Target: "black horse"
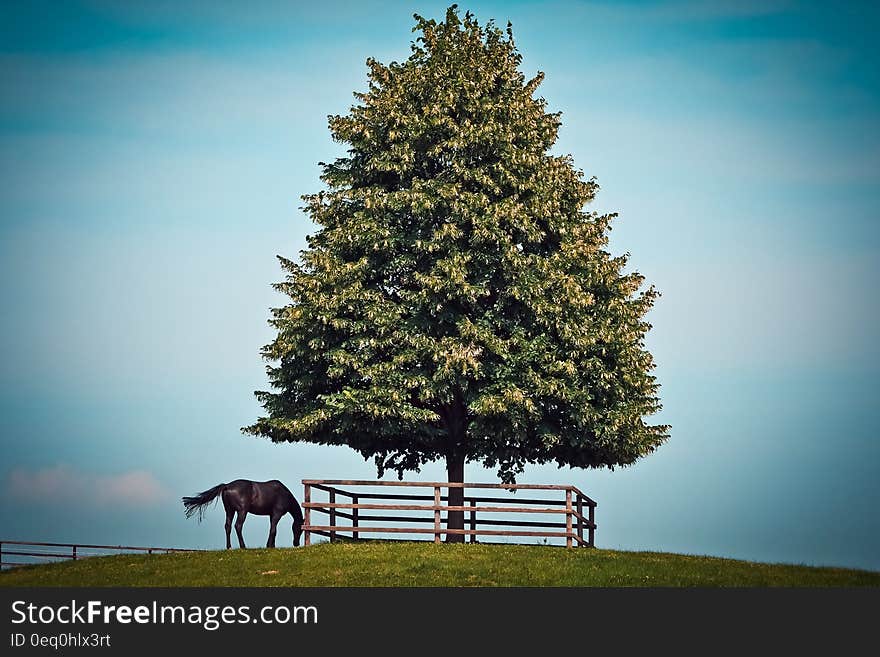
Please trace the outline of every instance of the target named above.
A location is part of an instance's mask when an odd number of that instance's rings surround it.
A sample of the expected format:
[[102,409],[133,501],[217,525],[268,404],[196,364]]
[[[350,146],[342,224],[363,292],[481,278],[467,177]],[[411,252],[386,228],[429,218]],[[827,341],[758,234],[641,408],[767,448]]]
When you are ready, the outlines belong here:
[[203,516],[205,508],[220,495],[226,511],[226,548],[231,549],[230,535],[233,515],[237,513],[235,527],[240,548],[246,548],[242,535],[242,527],[248,513],[270,516],[270,529],[266,547],[274,549],[277,524],[286,513],[293,515],[293,545],[299,547],[303,521],[303,515],[297,500],[285,485],[277,480],[258,482],[240,479],[227,484],[220,484],[193,497],[182,497],[187,519],[197,513],[200,522]]

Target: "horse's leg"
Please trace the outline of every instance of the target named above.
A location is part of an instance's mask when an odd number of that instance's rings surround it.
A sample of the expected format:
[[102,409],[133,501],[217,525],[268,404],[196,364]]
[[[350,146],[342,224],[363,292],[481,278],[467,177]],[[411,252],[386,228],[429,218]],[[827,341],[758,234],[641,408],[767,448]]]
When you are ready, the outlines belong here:
[[236,510],[236,506],[237,491],[233,488],[226,488],[222,493],[221,497],[226,514],[225,528],[226,542],[226,549],[231,549],[231,536],[232,520]]
[[230,507],[226,507],[226,520],[225,525],[226,545],[226,549],[231,549],[231,537],[232,519],[235,513],[234,509]]
[[243,549],[246,547],[244,542],[242,533],[242,529],[247,513],[246,511],[238,511],[237,518],[235,524],[235,528],[239,543],[240,548]]
[[275,542],[277,525],[279,521],[283,514],[274,510],[270,518],[270,527],[268,539],[266,547],[269,548],[275,548]]

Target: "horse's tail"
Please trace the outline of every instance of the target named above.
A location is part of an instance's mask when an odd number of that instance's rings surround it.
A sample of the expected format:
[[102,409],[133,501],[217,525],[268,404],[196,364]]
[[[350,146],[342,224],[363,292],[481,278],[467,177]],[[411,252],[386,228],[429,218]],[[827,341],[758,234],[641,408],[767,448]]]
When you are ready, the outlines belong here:
[[199,522],[202,520],[206,507],[216,500],[216,499],[224,490],[226,484],[220,484],[210,489],[202,492],[193,497],[183,497],[182,499],[185,509],[185,514],[188,519],[197,513]]

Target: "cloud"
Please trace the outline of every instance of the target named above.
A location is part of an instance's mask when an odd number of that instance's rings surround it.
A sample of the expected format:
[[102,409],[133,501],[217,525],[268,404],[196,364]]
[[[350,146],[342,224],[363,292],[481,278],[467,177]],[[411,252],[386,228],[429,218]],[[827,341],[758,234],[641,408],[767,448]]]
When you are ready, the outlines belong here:
[[7,474],[4,487],[7,498],[22,502],[41,504],[57,504],[66,500],[77,499],[99,508],[116,507],[140,508],[151,506],[168,497],[168,492],[151,473],[143,470],[132,470],[117,474],[107,475],[85,472],[65,463],[56,466],[37,469],[15,468]]

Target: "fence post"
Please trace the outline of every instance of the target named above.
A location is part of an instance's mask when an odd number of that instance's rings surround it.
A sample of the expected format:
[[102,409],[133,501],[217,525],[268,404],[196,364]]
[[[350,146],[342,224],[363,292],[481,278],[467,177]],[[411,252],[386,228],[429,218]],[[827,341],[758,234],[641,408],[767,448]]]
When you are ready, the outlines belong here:
[[[336,510],[334,505],[336,500],[335,489],[331,489],[329,492],[329,521],[331,526],[336,526]],[[330,543],[335,542],[336,536],[335,530],[330,529]]]
[[[355,508],[352,511],[352,525],[354,528],[358,528],[359,516],[359,509]],[[352,495],[352,503],[355,505],[359,504],[358,499],[359,499],[357,495]],[[352,534],[352,538],[355,540],[359,538],[359,532],[353,531]]]
[[589,505],[589,518],[588,537],[589,547],[595,547],[594,543],[595,521],[595,509],[596,503],[591,501]]
[[579,539],[577,548],[583,546],[583,501],[579,492],[577,498],[576,506],[578,515],[577,526],[577,534]]
[[72,545],[72,558],[73,560],[77,560],[77,547],[76,545]]
[[476,543],[476,500],[471,499],[469,503],[472,508],[470,512],[470,528],[473,532],[470,537],[470,543]]
[[440,486],[435,486],[434,489],[434,544],[440,544],[441,524],[440,520],[441,516],[440,510],[441,498]]
[[566,547],[571,549],[572,545],[572,492],[570,488],[566,490]]
[[311,525],[311,519],[310,521],[311,511],[309,505],[311,501],[311,486],[308,484],[304,484],[304,501],[305,505],[304,516],[305,531],[304,542],[304,546],[310,546],[310,533],[309,528]]

